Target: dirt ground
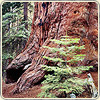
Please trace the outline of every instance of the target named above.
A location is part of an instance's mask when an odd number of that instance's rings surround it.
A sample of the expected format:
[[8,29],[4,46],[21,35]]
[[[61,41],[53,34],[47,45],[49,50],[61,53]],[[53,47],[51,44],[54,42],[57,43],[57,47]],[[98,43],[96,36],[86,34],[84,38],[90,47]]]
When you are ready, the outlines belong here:
[[5,98],[37,98],[38,93],[42,92],[41,91],[41,87],[42,85],[41,84],[33,86],[34,87],[30,88],[27,90],[23,92],[16,94],[12,94],[10,93],[15,86],[15,83],[11,84],[5,84],[3,81],[2,84],[3,82],[2,91],[2,96]]
[[[2,96],[5,98],[37,98],[38,93],[42,92],[41,91],[41,86],[43,85],[40,84],[36,85],[29,89],[23,92],[16,94],[10,94],[10,93],[14,87],[16,83],[6,84],[5,84],[3,80],[2,85]],[[94,80],[95,85],[98,90],[98,72],[90,72]],[[87,78],[87,76],[88,72],[87,72],[85,73],[84,73],[78,76],[79,77],[85,79],[83,78]],[[84,94],[82,97],[85,98],[87,97],[85,93]]]

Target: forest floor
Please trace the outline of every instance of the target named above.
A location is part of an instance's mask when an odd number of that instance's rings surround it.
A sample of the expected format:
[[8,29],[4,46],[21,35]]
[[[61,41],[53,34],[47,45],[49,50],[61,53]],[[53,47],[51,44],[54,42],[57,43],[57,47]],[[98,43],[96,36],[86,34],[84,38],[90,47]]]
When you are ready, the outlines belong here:
[[[15,86],[16,83],[7,84],[6,85],[4,81],[2,81],[2,95],[5,99],[8,98],[37,98],[38,93],[42,92],[41,91],[41,86],[43,85],[40,84],[36,85],[31,88],[30,88],[27,90],[23,92],[16,94],[10,94],[10,93]],[[93,77],[94,83],[97,89],[98,89],[98,72],[90,72],[91,73],[92,77]],[[79,77],[83,79],[88,77],[87,76],[87,75],[89,72],[87,72],[85,73],[84,73],[78,76]],[[83,93],[83,95],[77,97],[80,98],[88,98],[88,97],[87,93]]]

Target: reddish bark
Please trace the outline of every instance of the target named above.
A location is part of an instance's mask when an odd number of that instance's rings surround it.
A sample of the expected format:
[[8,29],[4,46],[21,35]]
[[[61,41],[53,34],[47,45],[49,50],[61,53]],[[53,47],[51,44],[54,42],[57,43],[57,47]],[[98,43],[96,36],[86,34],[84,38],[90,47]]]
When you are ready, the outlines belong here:
[[[81,38],[80,44],[85,44],[86,48],[85,52],[87,56],[86,57],[84,61],[84,65],[92,65],[98,67],[98,57],[97,53],[98,47],[98,12],[97,4],[93,2],[79,2],[81,3],[73,2],[43,2],[45,3],[39,2],[41,3],[35,3],[35,9],[33,21],[32,26],[32,31],[30,35],[29,39],[23,52],[16,57],[7,68],[6,73],[6,83],[10,83],[16,81],[17,81],[17,83],[14,90],[13,91],[14,93],[23,91],[24,90],[32,86],[38,82],[42,80],[45,74],[41,67],[41,64],[46,64],[49,62],[41,57],[45,56],[43,55],[48,55],[50,54],[49,50],[45,49],[42,47],[43,45],[52,46],[57,46],[52,42],[49,40],[52,38],[59,39],[61,36],[66,35],[66,32],[70,35],[76,36]],[[31,62],[31,66],[29,66],[25,71],[24,69],[26,65],[30,64]],[[95,61],[95,63],[93,63],[91,62]]]

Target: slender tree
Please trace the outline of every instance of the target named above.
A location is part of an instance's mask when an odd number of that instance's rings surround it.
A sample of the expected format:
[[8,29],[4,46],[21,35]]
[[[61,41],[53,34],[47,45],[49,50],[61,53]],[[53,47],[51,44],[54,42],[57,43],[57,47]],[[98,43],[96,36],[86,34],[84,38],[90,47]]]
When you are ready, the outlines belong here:
[[25,24],[25,28],[28,29],[28,25],[26,21],[28,20],[28,2],[24,2],[24,18]]

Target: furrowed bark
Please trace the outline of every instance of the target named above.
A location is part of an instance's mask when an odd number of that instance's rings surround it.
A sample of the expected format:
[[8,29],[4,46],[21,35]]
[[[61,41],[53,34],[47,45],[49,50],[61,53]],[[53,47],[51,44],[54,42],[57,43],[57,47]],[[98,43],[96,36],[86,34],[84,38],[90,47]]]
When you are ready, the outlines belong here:
[[[44,69],[43,71],[41,65],[44,64],[48,64],[49,62],[45,59],[43,59],[43,56],[46,55],[50,55],[50,51],[42,47],[43,45],[46,46],[56,47],[57,45],[50,41],[50,39],[60,39],[60,37],[66,35],[66,31],[68,35],[70,35],[81,38],[80,44],[84,44],[87,50],[83,51],[86,55],[86,57],[83,62],[83,65],[89,65],[98,66],[98,14],[97,9],[98,11],[97,4],[93,2],[84,2],[80,3],[76,2],[41,2],[39,3],[35,3],[35,9],[33,21],[32,26],[32,31],[30,35],[29,39],[23,52],[16,57],[7,68],[6,71],[6,83],[11,83],[17,81],[15,89],[14,88],[13,93],[20,92],[34,85],[38,82],[42,80],[45,74],[45,73]],[[96,63],[91,63],[94,62]]]

